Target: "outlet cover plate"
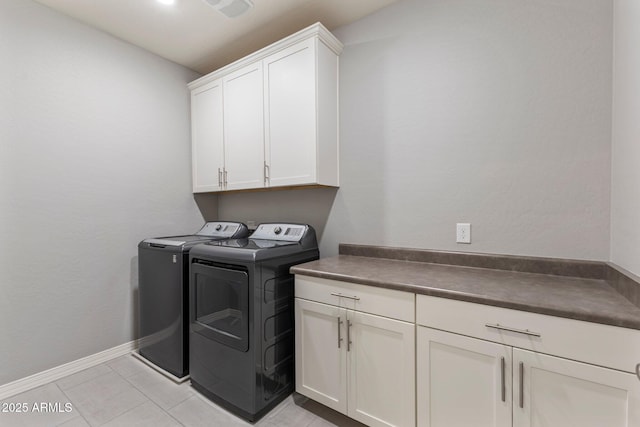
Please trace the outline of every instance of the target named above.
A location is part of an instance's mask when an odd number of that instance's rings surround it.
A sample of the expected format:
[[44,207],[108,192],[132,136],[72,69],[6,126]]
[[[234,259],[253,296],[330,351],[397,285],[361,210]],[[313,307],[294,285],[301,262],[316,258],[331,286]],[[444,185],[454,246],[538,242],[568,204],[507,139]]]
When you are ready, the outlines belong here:
[[456,242],[458,243],[471,244],[471,223],[456,223]]

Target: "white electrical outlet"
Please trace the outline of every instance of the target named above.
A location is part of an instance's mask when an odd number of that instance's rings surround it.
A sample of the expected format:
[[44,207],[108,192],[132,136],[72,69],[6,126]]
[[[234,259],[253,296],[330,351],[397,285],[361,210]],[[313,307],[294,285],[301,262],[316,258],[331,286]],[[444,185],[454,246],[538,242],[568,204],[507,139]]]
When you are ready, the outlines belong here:
[[471,244],[471,223],[457,223],[456,228],[456,242],[460,243]]

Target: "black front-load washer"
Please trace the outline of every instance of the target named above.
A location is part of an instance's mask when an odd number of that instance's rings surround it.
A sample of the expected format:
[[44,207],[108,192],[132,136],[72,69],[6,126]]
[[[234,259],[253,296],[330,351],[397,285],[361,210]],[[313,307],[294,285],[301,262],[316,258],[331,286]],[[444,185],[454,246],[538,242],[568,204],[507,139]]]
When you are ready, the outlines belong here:
[[186,314],[188,309],[188,252],[194,245],[210,241],[217,241],[248,236],[249,232],[245,224],[233,222],[208,222],[194,235],[164,237],[143,240],[138,246],[139,290],[139,355],[158,367],[179,379],[186,378],[189,372],[188,363],[188,318]]
[[294,371],[294,277],[289,271],[291,266],[320,258],[314,229],[308,225],[294,224],[261,224],[249,238],[207,243],[195,246],[190,253],[190,282],[189,289],[190,311],[190,374],[192,386],[204,395],[239,416],[253,422],[260,418],[292,392],[295,384]]

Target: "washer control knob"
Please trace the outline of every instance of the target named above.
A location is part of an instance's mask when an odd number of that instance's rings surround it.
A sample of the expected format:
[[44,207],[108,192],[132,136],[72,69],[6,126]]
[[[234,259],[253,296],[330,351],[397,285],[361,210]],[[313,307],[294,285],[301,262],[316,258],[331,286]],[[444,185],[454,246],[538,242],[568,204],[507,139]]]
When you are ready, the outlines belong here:
[[221,224],[217,224],[215,228],[216,231],[220,231],[222,229],[222,225]]
[[280,226],[276,226],[274,229],[274,233],[277,235],[278,235],[282,232],[282,228]]

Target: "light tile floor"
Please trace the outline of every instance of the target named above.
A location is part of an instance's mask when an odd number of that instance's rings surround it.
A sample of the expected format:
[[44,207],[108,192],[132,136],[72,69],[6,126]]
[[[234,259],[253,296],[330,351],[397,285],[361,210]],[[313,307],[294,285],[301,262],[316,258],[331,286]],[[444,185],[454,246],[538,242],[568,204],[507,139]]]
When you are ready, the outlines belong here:
[[[171,427],[252,426],[211,402],[191,388],[188,381],[182,384],[176,384],[129,354],[4,400],[0,404],[0,427],[82,427],[93,426],[116,427]],[[325,427],[334,426],[357,427],[362,425],[332,410],[298,395],[291,395],[253,426],[258,427]],[[16,412],[16,408],[27,409],[23,412]]]

